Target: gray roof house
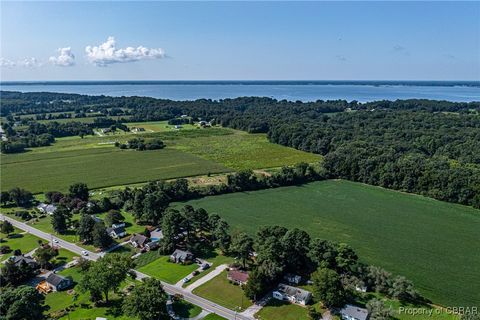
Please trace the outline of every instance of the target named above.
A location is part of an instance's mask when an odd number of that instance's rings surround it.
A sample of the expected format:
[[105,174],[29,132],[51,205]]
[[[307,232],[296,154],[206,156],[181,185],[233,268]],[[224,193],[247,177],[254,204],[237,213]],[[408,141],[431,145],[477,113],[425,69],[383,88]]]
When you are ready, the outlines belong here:
[[40,212],[45,213],[52,215],[57,208],[56,206],[52,204],[41,203],[36,207]]
[[177,249],[170,255],[170,259],[172,262],[179,263],[184,263],[188,261],[193,261],[194,259],[194,255],[189,251],[185,251]]
[[53,273],[51,273],[47,278],[46,280],[47,284],[51,287],[53,291],[60,291],[68,288],[73,285],[73,281],[71,277],[64,277],[60,275]]
[[115,228],[124,227],[127,225],[123,222],[118,222],[120,223],[113,223],[111,226],[111,228]]
[[113,227],[111,228],[106,228],[107,233],[113,238],[117,239],[120,238],[124,237],[127,233],[124,227]]
[[143,235],[139,234],[134,234],[129,240],[132,246],[136,248],[144,248],[144,247],[150,240],[150,239]]
[[295,287],[280,283],[275,291],[273,291],[273,298],[280,300],[284,300],[301,305],[305,305],[311,300],[312,296],[311,292],[306,290]]
[[20,256],[12,256],[9,258],[16,266],[20,266],[24,263],[25,263],[34,268],[38,268],[39,266],[37,262],[31,257],[22,255],[18,255]]
[[159,241],[155,240],[157,241],[152,241],[145,244],[145,247],[147,250],[148,251],[156,249],[159,247]]
[[366,320],[368,317],[368,310],[363,308],[358,307],[353,305],[347,304],[340,311],[341,318],[344,320]]

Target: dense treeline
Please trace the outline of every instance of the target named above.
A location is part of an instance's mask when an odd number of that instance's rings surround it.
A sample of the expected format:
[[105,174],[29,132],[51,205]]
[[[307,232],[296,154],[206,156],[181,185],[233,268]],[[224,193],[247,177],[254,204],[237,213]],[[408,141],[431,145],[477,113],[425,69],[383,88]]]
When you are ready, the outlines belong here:
[[163,141],[157,138],[149,139],[137,138],[132,139],[128,140],[126,144],[115,142],[115,146],[121,149],[133,149],[138,151],[153,150],[162,149],[166,146],[165,145]]
[[305,102],[256,97],[247,97],[219,100],[200,99],[195,101],[175,101],[141,97],[100,97],[45,93],[28,93],[2,92],[3,114],[46,112],[98,112],[126,117],[126,121],[172,120],[186,114],[192,119],[202,119],[217,124],[254,133],[266,133],[272,142],[306,151],[325,155],[325,168],[330,178],[342,178],[409,192],[420,193],[437,199],[480,207],[480,102],[462,103],[416,99],[362,103],[355,101],[348,102],[344,100]]

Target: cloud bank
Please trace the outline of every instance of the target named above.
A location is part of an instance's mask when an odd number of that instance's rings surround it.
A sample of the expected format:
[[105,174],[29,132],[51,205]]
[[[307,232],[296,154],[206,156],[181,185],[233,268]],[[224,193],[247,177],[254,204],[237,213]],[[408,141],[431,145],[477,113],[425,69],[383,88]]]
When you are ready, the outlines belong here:
[[85,49],[88,61],[95,65],[104,67],[110,64],[132,62],[143,60],[164,58],[165,54],[164,50],[160,48],[147,48],[143,46],[122,48],[117,49],[114,37],[110,36],[107,41],[97,46],[87,46]]
[[43,64],[37,60],[37,59],[33,57],[28,57],[30,58],[24,58],[24,59],[17,62],[17,65],[30,68],[39,67]]
[[0,58],[0,67],[13,67],[17,64],[15,62],[5,58]]
[[57,50],[59,54],[58,56],[52,56],[48,59],[53,65],[65,67],[72,66],[75,64],[75,57],[71,50],[71,47],[66,47],[64,48],[60,48]]

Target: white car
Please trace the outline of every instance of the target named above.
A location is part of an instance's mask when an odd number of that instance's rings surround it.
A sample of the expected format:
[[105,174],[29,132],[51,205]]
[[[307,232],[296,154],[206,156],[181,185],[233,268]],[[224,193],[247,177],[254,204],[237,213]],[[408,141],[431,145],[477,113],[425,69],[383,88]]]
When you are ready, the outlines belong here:
[[87,256],[88,256],[88,252],[85,250],[83,250],[81,251],[82,255]]
[[57,239],[53,239],[53,243],[59,244],[57,243],[59,243],[59,240]]
[[187,277],[186,276],[183,280],[184,283],[186,283],[191,280]]

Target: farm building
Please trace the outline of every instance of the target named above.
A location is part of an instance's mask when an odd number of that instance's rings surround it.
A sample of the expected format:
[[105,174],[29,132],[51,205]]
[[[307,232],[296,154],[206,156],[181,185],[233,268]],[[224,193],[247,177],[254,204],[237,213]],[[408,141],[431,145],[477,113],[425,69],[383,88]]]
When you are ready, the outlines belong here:
[[301,305],[305,305],[311,300],[312,296],[311,292],[295,287],[284,284],[279,284],[277,290],[273,291],[273,296],[275,299],[288,301],[292,303],[300,304]]
[[239,285],[245,285],[248,281],[249,276],[247,272],[246,271],[236,270],[230,270],[227,275],[227,279]]
[[344,320],[366,320],[368,317],[368,310],[363,308],[358,307],[353,305],[347,304],[340,311],[341,318]]
[[136,133],[137,132],[145,132],[145,129],[141,127],[132,127],[131,131]]
[[172,262],[179,263],[183,263],[194,260],[194,255],[189,251],[185,251],[177,249],[170,255],[170,259]]

